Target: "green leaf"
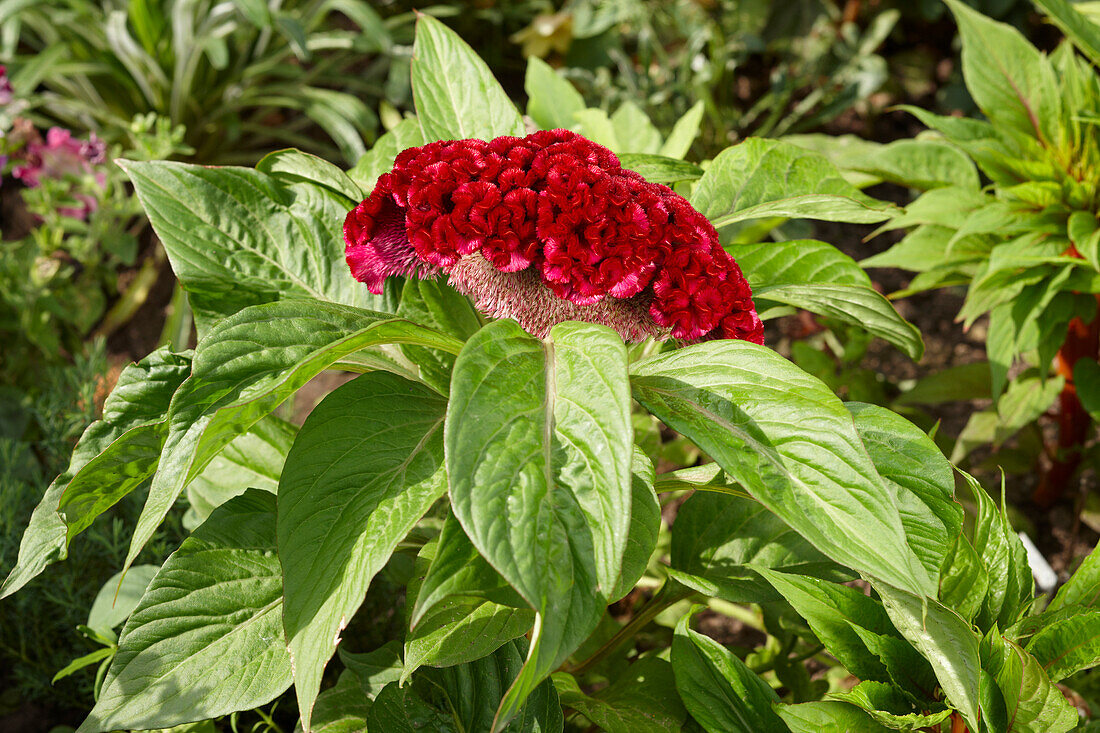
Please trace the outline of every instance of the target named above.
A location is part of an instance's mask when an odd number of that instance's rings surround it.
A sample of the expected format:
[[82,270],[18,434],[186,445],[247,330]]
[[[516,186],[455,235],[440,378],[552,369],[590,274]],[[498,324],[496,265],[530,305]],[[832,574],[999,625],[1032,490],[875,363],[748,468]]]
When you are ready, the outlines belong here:
[[638,173],[651,183],[655,183],[668,185],[679,182],[696,180],[703,175],[703,170],[696,165],[681,160],[657,155],[636,153],[626,153],[618,156],[623,167]]
[[976,621],[977,626],[984,631],[993,627],[1006,628],[1019,619],[1031,603],[1034,593],[1034,581],[1023,543],[1011,526],[1004,505],[999,511],[982,486],[969,474],[960,471],[972,491],[977,507],[973,539],[974,548],[981,558],[990,580],[989,588]]
[[769,685],[755,674],[736,656],[713,640],[690,629],[688,624],[697,607],[678,621],[672,643],[671,658],[676,686],[684,705],[694,718],[709,733],[785,733],[786,727],[771,707],[780,700]]
[[1097,545],[1083,561],[1066,583],[1060,588],[1046,609],[1052,611],[1073,605],[1077,605],[1091,608],[1100,608],[1100,545]]
[[[478,597],[464,596],[460,593],[446,597],[431,608],[431,612],[419,620],[405,637],[404,671],[400,680],[404,683],[420,665],[443,667],[470,662],[491,654],[504,644],[526,633],[535,624],[534,612],[530,609],[498,604]],[[411,619],[425,576],[438,554],[438,548],[443,541],[442,534],[440,541],[429,543],[422,548],[415,565],[413,578],[408,585],[406,593],[407,619]],[[446,524],[461,529],[453,515],[446,520]],[[466,537],[461,534],[460,541],[466,547],[473,548]],[[480,565],[489,568],[482,560]]]
[[989,365],[984,362],[975,362],[939,370],[919,379],[911,388],[904,392],[894,401],[895,405],[936,405],[951,402],[990,398],[990,374]]
[[890,302],[873,288],[863,285],[853,285],[818,283],[773,285],[755,289],[754,297],[757,301],[764,300],[804,309],[823,316],[858,326],[896,346],[912,359],[919,360],[923,354],[924,346],[919,329],[901,317]]
[[410,595],[409,625],[414,631],[421,620],[431,615],[447,600],[454,597],[485,600],[497,604],[519,608],[526,608],[526,603],[507,582],[479,553],[467,536],[456,518],[451,513],[444,522],[434,556],[425,576],[419,586],[414,598]]
[[847,402],[846,406],[854,417],[856,428],[880,475],[894,491],[894,496],[910,545],[933,580],[938,583],[940,568],[954,541],[962,532],[964,510],[954,497],[955,480],[951,465],[928,435],[904,418],[884,408],[863,403]]
[[[114,389],[104,402],[102,418],[87,428],[74,449],[68,468],[50,484],[32,515],[21,542],[17,562],[0,588],[0,599],[13,594],[53,563],[65,559],[70,526],[89,526],[95,517],[123,496],[150,476],[155,469],[165,435],[168,406],[173,394],[190,372],[190,354],[174,355],[163,347],[122,371]],[[69,509],[65,518],[58,514],[59,503],[67,493]],[[78,477],[86,475],[72,492],[67,488]]]
[[356,183],[363,192],[369,192],[373,190],[379,177],[393,168],[397,154],[408,148],[423,145],[425,141],[418,120],[413,117],[402,119],[398,125],[380,137],[371,149],[361,156],[354,167],[348,172],[348,176]]
[[620,147],[615,128],[607,114],[604,110],[597,108],[588,108],[575,113],[576,128],[580,134],[589,139],[616,152]]
[[879,582],[873,582],[893,625],[920,653],[930,663],[948,704],[959,711],[971,730],[979,730],[979,681],[981,670],[979,658],[979,639],[968,622],[956,613],[933,599],[920,597]]
[[55,674],[51,680],[51,684],[55,684],[59,680],[69,676],[75,672],[102,661],[110,658],[117,652],[113,646],[111,647],[101,648],[75,659]]
[[631,517],[623,556],[622,569],[614,590],[609,595],[609,602],[618,601],[632,591],[637,583],[645,573],[658,542],[661,526],[661,507],[654,489],[655,475],[652,461],[639,449],[635,448],[633,456],[631,491]]
[[133,183],[138,197],[167,252],[173,271],[188,294],[203,336],[211,321],[226,317],[250,305],[292,298],[311,298],[349,305],[381,309],[384,301],[350,277],[344,258],[342,223],[349,207],[348,198],[312,181],[287,182],[258,171],[232,167],[212,167],[162,161],[152,162],[118,161]]
[[[521,671],[525,642],[520,640],[507,643],[490,656],[458,666],[435,670],[422,670],[412,678],[412,684],[402,687],[395,681],[382,690],[368,714],[368,730],[389,733],[488,731],[493,730],[494,718],[502,697]],[[561,733],[564,725],[563,714],[553,685],[548,679],[535,688],[507,725],[497,729],[505,733]]]
[[384,372],[370,372],[328,394],[307,418],[286,460],[279,488],[278,503],[279,554],[286,589],[283,622],[294,669],[295,688],[304,729],[309,730],[310,716],[325,665],[336,649],[340,634],[361,603],[372,578],[385,565],[396,546],[446,489],[442,452],[445,400],[427,387]]
[[750,285],[755,289],[781,284],[826,283],[859,286],[870,286],[871,281],[859,264],[832,245],[815,240],[788,240],[777,242],[766,242],[728,245],[724,247],[741,268]]
[[159,570],[159,566],[151,565],[138,565],[131,567],[126,573],[118,572],[106,582],[98,593],[89,612],[87,626],[101,632],[108,632],[123,623],[137,606],[153,578]]
[[832,580],[843,581],[852,579],[852,574],[827,558],[768,509],[751,499],[704,491],[698,491],[687,499],[678,510],[670,550],[671,577],[693,589],[735,603],[757,603],[778,600],[778,596],[767,581],[761,579],[750,566],[758,566]]
[[[456,337],[464,341],[481,327],[481,320],[476,310],[467,298],[456,291],[442,279],[428,280],[408,277],[403,286],[401,300],[396,312],[398,316]],[[455,356],[445,351],[412,345],[401,346],[402,351],[417,368],[421,380],[443,394],[448,392]]]
[[877,723],[865,712],[859,708],[846,702],[828,700],[789,705],[777,704],[773,707],[792,733],[888,733],[889,729]]
[[487,140],[503,135],[524,136],[523,119],[487,66],[461,38],[437,19],[420,13],[417,18],[411,73],[414,103],[425,141],[477,138]]
[[658,152],[662,156],[679,159],[683,159],[689,151],[691,146],[698,134],[705,109],[704,102],[700,100],[693,105],[675,124]]
[[591,694],[585,693],[572,675],[565,673],[556,673],[553,678],[562,705],[575,710],[607,733],[679,733],[688,713],[676,692],[672,664],[660,658],[646,657],[635,662],[609,686]]
[[890,681],[887,669],[879,657],[868,648],[857,628],[882,636],[896,635],[888,616],[880,603],[854,588],[818,579],[757,568],[760,573],[807,622],[815,635],[832,655],[854,675],[862,679]]
[[1003,707],[1004,712],[986,716],[992,721],[1004,716],[1006,723],[1004,730],[1014,733],[1064,733],[1076,727],[1079,721],[1078,713],[1048,676],[1035,658],[1015,644],[994,631],[981,642],[982,667],[994,681],[999,691],[998,701]]
[[620,338],[607,327],[572,322],[555,325],[545,343],[526,334],[511,320],[493,321],[470,339],[456,361],[446,422],[447,468],[453,512],[478,550],[539,614],[527,663],[501,704],[497,726],[511,718],[529,692],[567,657],[595,627],[620,577],[631,511],[631,467],[633,448],[626,350]]
[[959,533],[944,560],[940,575],[940,586],[937,598],[946,606],[957,612],[968,621],[972,622],[980,611],[989,589],[990,579],[981,558],[965,534]]
[[955,146],[936,140],[919,139],[915,140],[901,140],[885,145],[865,154],[853,156],[845,161],[846,167],[874,176],[880,180],[925,190],[948,186],[956,186],[978,189],[980,184],[977,170],[969,157]]
[[204,521],[213,509],[249,488],[254,488],[276,493],[283,466],[297,431],[295,426],[270,414],[252,426],[249,431],[237,437],[217,454],[203,470],[186,488],[187,499],[191,506],[184,518],[184,525],[193,528]]
[[346,173],[336,166],[316,156],[294,149],[286,149],[269,153],[256,164],[256,170],[273,177],[287,184],[299,182],[310,183],[324,187],[346,199],[350,208],[364,198],[364,192]]
[[933,594],[936,587],[907,543],[903,526],[891,491],[877,473],[847,410],[828,387],[765,347],[740,341],[716,341],[691,346],[633,364],[632,381],[635,398],[672,428],[692,440],[759,501],[831,559],[855,570],[903,585],[920,594]]
[[1052,682],[1058,682],[1078,672],[1100,664],[1100,609],[1077,606],[1066,606],[1055,610],[1049,610],[1037,616],[1027,617],[1006,631],[1006,635],[1023,644],[1027,652],[1036,658]]
[[1073,367],[1073,382],[1082,405],[1095,421],[1100,414],[1100,363],[1087,357],[1080,357]]
[[652,155],[657,155],[662,145],[662,139],[660,134],[649,118],[636,104],[628,100],[619,106],[610,118],[619,146],[615,153],[630,153]]
[[884,727],[894,730],[911,731],[933,729],[948,718],[952,712],[950,708],[928,713],[914,709],[911,703],[895,688],[883,683],[864,680],[849,691],[829,694],[830,698],[849,703],[858,707],[868,713],[871,718]]
[[[312,733],[367,733],[366,719],[373,701],[366,697],[354,675],[346,669],[340,674],[335,685],[320,693],[314,707],[312,719]],[[295,729],[295,733],[301,733],[302,729],[300,723]]]
[[169,417],[169,433],[150,492],[134,533],[127,562],[131,563],[188,483],[198,476],[220,450],[267,415],[313,377],[341,359],[355,360],[357,351],[382,344],[410,343],[457,352],[460,343],[453,337],[378,313],[314,301],[284,301],[250,307],[216,324],[198,346],[192,375],[174,397]]
[[165,562],[124,627],[118,647],[94,709],[79,729],[81,733],[128,728],[158,728],[215,717],[268,704],[291,685],[290,664],[281,631],[282,587],[279,564],[275,554],[275,497],[265,492],[253,491],[237,497],[215,511]]
[[1042,140],[1052,140],[1045,126],[1055,123],[1061,116],[1057,80],[1050,62],[1013,27],[986,17],[959,0],[945,0],[956,17],[962,39],[962,69],[968,90],[983,113],[996,125],[1004,125]]
[[738,221],[771,217],[805,218],[860,223],[878,222],[890,217],[890,205],[871,199],[846,181],[837,169],[824,157],[789,143],[776,140],[750,138],[719,153],[696,184],[691,197],[692,204],[719,228]]
[[1043,9],[1048,16],[1050,21],[1057,25],[1094,64],[1100,66],[1100,25],[1078,10],[1068,0],[1034,0],[1036,5]]
[[564,78],[545,62],[536,56],[528,56],[524,87],[528,98],[526,113],[543,130],[570,129],[575,123],[574,114],[585,109],[584,100],[569,81]]

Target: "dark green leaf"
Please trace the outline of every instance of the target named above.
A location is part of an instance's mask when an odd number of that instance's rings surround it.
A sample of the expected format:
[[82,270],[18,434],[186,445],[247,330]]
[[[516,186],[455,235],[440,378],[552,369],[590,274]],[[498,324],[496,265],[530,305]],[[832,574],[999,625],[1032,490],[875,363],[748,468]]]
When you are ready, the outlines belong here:
[[846,702],[834,701],[819,701],[791,705],[777,704],[773,707],[792,733],[887,733],[891,730],[877,723],[865,712],[859,708]]
[[952,712],[950,708],[931,712],[913,710],[912,704],[896,689],[886,684],[870,681],[863,681],[849,691],[840,693],[833,693],[828,697],[857,706],[869,714],[871,718],[884,727],[895,730],[910,731],[933,729],[949,717]]
[[[1004,707],[1005,730],[1014,733],[1064,733],[1076,727],[1079,721],[1078,713],[1048,676],[1035,657],[994,631],[981,642],[982,669],[994,680],[1000,694],[994,698]],[[1000,717],[999,712],[990,718],[995,719]]]
[[[467,297],[458,293],[442,279],[428,280],[409,278],[405,282],[397,312],[398,316],[456,337],[464,341],[481,327],[481,319]],[[400,348],[418,369],[420,379],[444,395],[448,390],[455,357],[452,353],[413,345],[407,345]]]
[[572,676],[566,673],[555,674],[553,678],[563,706],[571,708],[608,733],[679,733],[687,714],[676,690],[672,666],[668,661],[654,657],[647,657],[634,662],[624,674],[607,687],[592,694],[586,694]]
[[1100,662],[1100,610],[1079,606],[1067,606],[1054,610],[1049,610],[1039,615],[1026,618],[1006,631],[1006,635],[1021,643],[1029,654],[1036,658],[1052,682],[1057,682],[1079,671],[1097,666]]

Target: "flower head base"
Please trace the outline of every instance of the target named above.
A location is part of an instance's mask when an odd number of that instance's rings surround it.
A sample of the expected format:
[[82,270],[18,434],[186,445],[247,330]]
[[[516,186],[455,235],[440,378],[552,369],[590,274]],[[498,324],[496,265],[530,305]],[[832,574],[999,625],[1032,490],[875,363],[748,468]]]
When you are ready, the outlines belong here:
[[763,343],[763,329],[751,299],[751,291],[738,266],[720,246],[715,228],[681,196],[622,167],[611,151],[571,132],[553,129],[515,139],[440,141],[401,152],[391,172],[381,176],[370,196],[349,213],[345,221],[346,258],[353,275],[377,294],[388,275],[430,277],[445,272],[457,290],[473,297],[479,309],[494,316],[515,318],[527,331],[543,337],[555,323],[572,319],[611,326],[630,342],[652,337],[684,339],[737,338]]

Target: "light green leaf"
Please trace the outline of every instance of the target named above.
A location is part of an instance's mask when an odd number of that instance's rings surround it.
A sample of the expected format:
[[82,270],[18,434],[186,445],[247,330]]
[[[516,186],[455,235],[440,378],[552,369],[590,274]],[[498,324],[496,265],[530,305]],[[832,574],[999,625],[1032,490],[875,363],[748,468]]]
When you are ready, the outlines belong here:
[[597,108],[587,108],[575,113],[576,128],[580,134],[589,139],[614,151],[618,151],[620,146],[614,126],[604,110]]
[[995,697],[998,703],[996,712],[986,710],[989,729],[994,730],[1002,715],[1006,724],[1004,730],[1014,733],[1064,733],[1076,727],[1079,721],[1078,713],[1044,671],[1035,657],[994,631],[981,642],[982,666],[995,683],[1000,694]]
[[198,346],[192,375],[174,396],[169,418],[169,434],[145,505],[133,535],[127,563],[131,563],[187,484],[198,476],[220,450],[269,413],[312,378],[341,359],[355,360],[357,351],[382,344],[411,343],[457,352],[460,342],[450,336],[381,314],[317,301],[284,301],[250,307],[216,324]]
[[785,284],[762,287],[755,290],[754,297],[757,301],[765,300],[804,309],[817,314],[858,326],[896,346],[912,359],[919,360],[923,354],[924,346],[919,329],[901,317],[886,298],[869,286],[820,283],[804,284]]
[[695,720],[709,733],[785,733],[786,729],[781,719],[773,711],[771,706],[780,700],[770,686],[748,668],[744,662],[713,640],[690,629],[688,624],[697,607],[682,618],[677,625],[672,645],[671,659],[676,685],[685,706]]
[[891,492],[877,473],[847,410],[828,387],[767,348],[741,341],[716,341],[691,346],[633,364],[632,382],[635,398],[666,424],[691,439],[758,500],[830,558],[852,569],[911,588],[914,593],[932,595],[936,587],[907,543],[903,526]]
[[1100,545],[1096,546],[1084,560],[1070,578],[1059,590],[1046,609],[1051,611],[1074,605],[1078,605],[1090,608],[1100,608]]
[[789,143],[776,140],[750,138],[719,153],[696,184],[691,197],[691,203],[719,228],[738,221],[768,217],[806,218],[864,223],[881,221],[890,217],[890,205],[870,198],[846,181],[837,169],[824,157]]
[[995,125],[1002,124],[1042,140],[1052,141],[1049,125],[1053,125],[1060,117],[1059,86],[1050,62],[1013,27],[990,19],[959,0],[945,0],[955,16],[962,39],[962,70],[969,91],[980,109]]
[[108,632],[123,623],[137,606],[153,578],[159,570],[159,566],[146,564],[131,567],[126,573],[120,572],[111,577],[100,590],[94,600],[88,616],[88,626],[101,632]]
[[955,146],[936,140],[921,139],[917,140],[900,140],[883,146],[867,154],[855,156],[845,161],[846,167],[874,176],[880,180],[925,190],[948,186],[955,186],[978,189],[980,184],[977,169],[969,157]]
[[620,576],[613,591],[609,595],[609,601],[614,602],[626,596],[635,586],[645,573],[658,542],[661,526],[661,507],[654,489],[655,475],[652,461],[639,449],[635,448],[633,456],[631,491],[631,515]]
[[956,537],[962,533],[964,511],[954,496],[955,479],[951,465],[928,435],[904,418],[884,408],[863,403],[847,402],[846,406],[854,417],[856,428],[879,473],[894,490],[894,496],[910,545],[933,580],[938,583],[940,568]]
[[290,663],[281,631],[282,587],[278,560],[275,555],[275,497],[257,490],[237,497],[215,511],[165,562],[123,629],[119,645],[94,709],[79,729],[81,733],[129,728],[160,728],[223,715],[264,705],[280,695],[291,684]]
[[989,590],[990,579],[981,558],[965,534],[959,533],[944,560],[940,575],[940,586],[937,597],[947,607],[955,611],[968,621],[973,621],[982,607],[985,598]]
[[865,712],[859,708],[846,702],[827,700],[788,705],[778,703],[773,707],[792,733],[889,733],[890,729],[884,727],[876,722]]
[[533,688],[553,670],[593,631],[620,577],[631,512],[631,467],[633,448],[626,350],[620,338],[606,327],[571,322],[555,325],[545,343],[528,335],[510,320],[492,322],[471,338],[456,361],[446,422],[447,467],[453,511],[475,547],[539,614],[527,663],[501,704],[497,726],[511,718]]
[[677,121],[658,152],[660,155],[672,158],[683,159],[689,151],[691,146],[698,134],[705,108],[703,101],[698,101]]
[[778,600],[778,596],[767,581],[761,579],[750,566],[758,566],[838,581],[851,580],[852,573],[832,562],[770,511],[754,500],[707,491],[698,491],[682,504],[677,513],[670,551],[671,576],[679,582],[703,593],[736,603],[757,603]]
[[786,241],[727,245],[725,248],[741,268],[750,285],[755,289],[782,284],[823,283],[870,286],[871,281],[859,264],[832,245],[815,240],[788,240]]
[[306,182],[325,187],[334,193],[344,197],[350,207],[356,205],[364,196],[364,192],[346,173],[336,166],[316,156],[294,149],[287,149],[269,153],[256,164],[256,170],[271,176],[285,183]]
[[975,362],[938,370],[916,381],[911,388],[904,392],[894,401],[894,405],[939,405],[947,402],[966,401],[977,399],[988,399],[990,395],[990,375],[989,364],[982,362]]
[[310,298],[362,307],[383,309],[384,301],[350,277],[344,258],[342,223],[349,207],[348,198],[312,181],[287,182],[248,168],[212,167],[162,161],[152,162],[118,161],[127,172],[157,234],[200,322],[200,335],[204,335],[212,320],[223,318],[251,305],[291,298]]
[[968,622],[956,613],[931,598],[923,598],[878,582],[872,582],[893,624],[913,645],[931,665],[945,695],[947,704],[958,710],[971,730],[978,730],[979,710],[979,681],[981,670],[979,658],[979,639]]
[[487,140],[504,135],[521,136],[525,133],[522,117],[486,65],[466,42],[437,19],[425,14],[418,14],[411,72],[414,103],[425,141],[477,138]]
[[287,458],[279,486],[278,505],[279,556],[286,588],[283,623],[294,668],[295,688],[304,728],[308,731],[312,706],[320,687],[323,669],[339,643],[339,635],[360,605],[372,578],[386,563],[396,546],[446,489],[442,451],[442,429],[446,400],[426,387],[385,372],[371,372],[337,389],[322,401],[307,418]]
[[660,133],[648,117],[636,104],[628,100],[619,106],[610,118],[619,146],[615,153],[629,153],[653,155],[657,155],[661,147],[662,141]]
[[1100,610],[1079,606],[1066,606],[1059,609],[1046,611],[1038,616],[1027,617],[1006,631],[1006,635],[1021,643],[1029,654],[1036,658],[1052,682],[1058,682],[1080,671],[1100,665]]
[[929,713],[913,709],[912,703],[895,688],[881,682],[863,681],[849,691],[829,694],[829,698],[849,703],[858,707],[867,712],[872,719],[883,726],[892,730],[911,731],[934,729],[951,715],[952,710],[948,708]]
[[640,174],[649,182],[668,185],[683,181],[693,181],[703,176],[703,170],[694,164],[677,159],[648,154],[628,153],[618,156],[623,167]]
[[528,56],[524,87],[528,97],[526,112],[542,130],[569,129],[574,125],[574,114],[586,108],[584,100],[569,81],[564,78],[545,62],[536,56]]
[[[114,389],[104,403],[102,417],[87,428],[74,449],[68,468],[50,484],[32,515],[21,542],[17,562],[0,588],[0,599],[13,594],[53,563],[65,559],[70,526],[88,527],[97,516],[147,479],[155,469],[165,435],[168,406],[173,394],[191,370],[190,354],[174,355],[164,348],[155,351],[137,364],[127,366],[121,373]],[[58,514],[59,503],[68,494],[66,518]],[[89,477],[80,481],[74,491],[67,488],[81,474]]]
[[673,669],[670,663],[657,657],[646,657],[635,662],[609,686],[591,694],[585,693],[571,674],[555,673],[553,680],[563,706],[574,709],[606,733],[679,733],[687,713],[676,691]]
[[1077,9],[1068,0],[1034,0],[1036,5],[1043,9],[1053,23],[1058,26],[1093,63],[1100,66],[1100,25]]

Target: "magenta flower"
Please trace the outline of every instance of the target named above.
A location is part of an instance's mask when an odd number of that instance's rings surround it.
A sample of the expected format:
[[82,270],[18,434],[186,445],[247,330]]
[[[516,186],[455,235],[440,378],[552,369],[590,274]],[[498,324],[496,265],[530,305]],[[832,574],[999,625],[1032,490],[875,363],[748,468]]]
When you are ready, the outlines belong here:
[[[13,168],[12,176],[31,188],[39,186],[43,178],[62,179],[67,177],[94,174],[95,181],[102,189],[106,184],[105,172],[94,169],[103,163],[105,158],[105,145],[93,132],[86,141],[73,138],[69,130],[53,126],[47,133],[45,142],[36,135],[20,153],[21,163]],[[96,209],[98,203],[95,197],[82,193],[75,193],[72,197],[78,202],[77,206],[62,207],[57,210],[61,215],[82,219]]]
[[14,98],[14,91],[6,72],[6,67],[0,64],[0,106],[5,106],[11,103]]
[[445,272],[456,289],[472,297],[480,310],[496,317],[513,317],[532,334],[543,336],[559,321],[576,320],[607,324],[628,341],[672,337],[685,340],[732,338],[763,343],[763,329],[741,270],[720,245],[714,227],[681,196],[624,168],[609,150],[566,130],[536,132],[526,137],[436,142],[399,153],[392,171],[381,176],[371,194],[347,215],[344,227],[347,261],[353,275],[378,294],[386,277],[396,275],[426,278]]

